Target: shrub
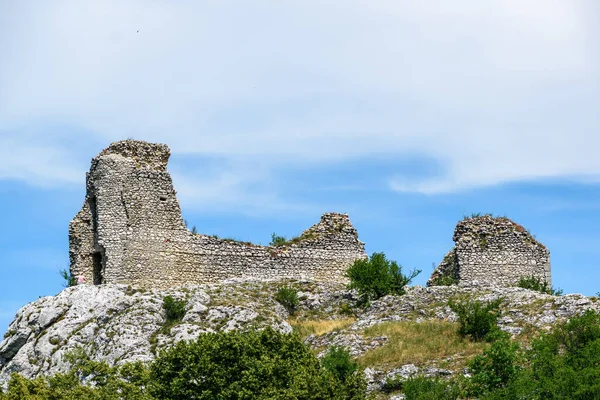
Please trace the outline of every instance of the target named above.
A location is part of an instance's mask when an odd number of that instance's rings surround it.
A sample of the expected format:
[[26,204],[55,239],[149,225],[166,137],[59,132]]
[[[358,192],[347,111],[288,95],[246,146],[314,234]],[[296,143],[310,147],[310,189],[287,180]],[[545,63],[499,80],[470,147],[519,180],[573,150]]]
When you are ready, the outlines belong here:
[[243,333],[239,332],[203,334],[194,342],[181,341],[167,350],[162,351],[148,368],[141,363],[126,363],[121,366],[110,367],[106,362],[91,361],[80,349],[64,357],[72,365],[68,373],[58,373],[53,376],[28,379],[14,373],[9,381],[7,394],[0,391],[0,400],[125,400],[216,399],[228,400],[271,399],[288,399],[357,400],[365,398],[366,386],[363,375],[358,373],[347,374],[345,369],[334,369],[343,373],[332,372],[321,365],[318,359],[297,336],[282,334],[268,328],[264,331]]
[[571,318],[568,322],[557,325],[552,332],[543,334],[532,342],[531,349],[525,353],[525,359],[523,371],[508,382],[507,387],[493,392],[485,398],[492,399],[551,399],[572,399],[577,400],[598,399],[600,391],[600,316],[589,309],[583,315]]
[[563,293],[562,289],[556,289],[548,285],[548,282],[532,275],[528,277],[521,277],[517,285],[518,287],[532,290],[551,295],[559,296]]
[[321,361],[322,366],[329,371],[341,382],[347,381],[359,368],[358,363],[352,359],[349,352],[344,347],[333,346],[329,350],[323,357]]
[[157,398],[166,400],[177,399],[257,399],[363,399],[365,395],[365,385],[362,377],[343,382],[338,381],[333,374],[321,366],[317,358],[297,336],[281,334],[268,328],[260,332],[248,332],[210,333],[199,336],[195,342],[181,341],[167,351],[161,352],[151,367],[151,376],[153,381],[152,394]]
[[166,320],[166,325],[172,325],[180,321],[184,317],[186,312],[187,302],[182,300],[176,300],[171,296],[165,296],[163,299],[163,309],[165,310]]
[[449,286],[456,285],[458,282],[456,278],[454,276],[450,275],[440,275],[436,276],[432,283],[432,286]]
[[[14,373],[8,383],[8,392],[3,395],[0,389],[0,399],[5,400],[78,400],[82,399],[93,400],[156,400],[148,393],[149,379],[149,370],[142,363],[128,363],[120,367],[111,367],[105,362],[92,361],[80,349],[66,355],[64,359],[72,365],[68,373],[58,373],[50,377],[39,376],[34,379],[28,379]],[[85,381],[86,385],[81,384]]]
[[478,396],[506,386],[521,370],[520,364],[521,360],[520,345],[504,335],[500,338],[492,343],[491,347],[484,351],[482,355],[477,356],[470,364],[470,368],[472,372],[471,387],[472,394]]
[[413,270],[407,275],[402,274],[402,267],[395,262],[387,260],[384,253],[373,253],[369,259],[357,259],[347,271],[345,275],[350,279],[349,289],[357,289],[364,303],[390,294],[403,295],[405,292],[404,287],[410,283],[422,270]]
[[404,395],[406,400],[455,400],[459,398],[460,390],[457,385],[452,382],[448,382],[443,380],[423,377],[415,377],[407,380],[402,384]]
[[449,301],[449,306],[458,316],[458,321],[460,325],[459,333],[464,336],[469,336],[474,340],[479,341],[484,339],[487,335],[498,331],[497,322],[499,315],[499,307],[504,299],[498,298],[496,300],[486,303],[480,301],[456,302],[452,300]]
[[355,316],[355,310],[350,304],[346,303],[341,303],[343,304],[340,304],[338,312],[339,312],[339,314],[347,316]]
[[271,238],[271,242],[268,244],[271,246],[279,246],[287,244],[287,240],[286,237],[282,236],[278,236],[276,233],[272,233]]
[[298,295],[297,294],[297,290],[291,287],[280,287],[277,291],[275,296],[275,300],[281,304],[288,312],[290,315],[294,315],[298,307],[299,303]]
[[63,280],[62,286],[66,288],[77,285],[77,281],[76,277],[72,276],[69,270],[64,268],[63,269],[59,269],[59,274]]

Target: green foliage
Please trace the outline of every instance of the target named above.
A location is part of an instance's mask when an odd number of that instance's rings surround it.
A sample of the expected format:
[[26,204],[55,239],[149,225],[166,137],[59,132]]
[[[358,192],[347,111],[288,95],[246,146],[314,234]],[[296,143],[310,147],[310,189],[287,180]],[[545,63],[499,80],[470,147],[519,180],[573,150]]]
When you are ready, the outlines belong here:
[[387,377],[382,387],[382,391],[389,393],[390,392],[400,391],[403,390],[406,379],[403,377],[399,375],[392,377]]
[[167,329],[179,322],[180,322],[185,315],[187,306],[187,302],[182,300],[176,300],[171,296],[165,296],[163,299],[163,308],[165,311],[166,321],[165,325]]
[[77,285],[77,281],[76,277],[72,276],[69,270],[64,268],[63,269],[59,269],[59,274],[63,280],[62,286],[66,288]]
[[271,238],[270,246],[287,246],[314,239],[317,237],[314,233],[310,232],[304,233],[302,235],[294,237],[288,240],[285,236],[279,236],[274,233],[272,234]]
[[457,284],[457,280],[454,276],[450,275],[437,275],[432,282],[433,287],[434,286],[449,286]]
[[422,270],[413,270],[407,275],[402,274],[402,267],[395,262],[387,260],[384,253],[373,253],[369,259],[357,259],[347,271],[345,275],[350,279],[349,289],[357,289],[364,303],[374,300],[389,294],[401,295],[405,294],[404,286],[408,285]]
[[481,395],[499,388],[504,388],[508,383],[512,379],[521,371],[520,363],[522,362],[521,355],[521,350],[519,344],[513,341],[506,335],[501,335],[500,338],[492,343],[491,347],[484,351],[482,355],[476,357],[471,363],[470,368],[472,372],[472,376],[470,388],[471,393],[477,396]]
[[299,303],[298,295],[297,290],[291,287],[279,287],[275,295],[275,300],[281,304],[288,312],[290,315],[294,315],[298,307]]
[[476,213],[471,213],[471,215],[465,215],[463,216],[463,220],[473,219],[487,216],[492,217],[494,217],[495,216],[491,213],[484,213],[478,212]]
[[276,233],[272,233],[271,238],[271,242],[268,244],[271,246],[280,246],[285,245],[287,244],[287,240],[286,237],[282,236],[278,236]]
[[240,399],[363,399],[365,395],[365,380],[356,378],[342,382],[326,369],[322,368],[318,360],[297,336],[280,334],[269,328],[263,331],[243,333],[238,332],[207,334],[201,335],[196,342],[179,342],[169,350],[161,352],[151,367],[151,376],[154,384],[152,390],[153,395],[160,399]]
[[15,373],[9,382],[7,393],[0,393],[0,400],[146,400],[199,399],[244,400],[249,399],[344,400],[359,400],[365,398],[366,385],[363,375],[337,352],[327,360],[327,366],[323,366],[310,350],[297,336],[278,333],[269,328],[263,331],[244,333],[238,332],[206,334],[200,336],[196,342],[181,341],[171,348],[161,352],[155,361],[148,367],[140,363],[127,363],[119,367],[110,367],[107,363],[92,361],[80,349],[64,357],[71,365],[69,372],[45,378],[27,379]]
[[342,347],[333,346],[329,350],[323,357],[321,361],[322,366],[333,374],[339,382],[346,382],[355,372],[359,370],[359,366],[357,362],[352,359],[348,350]]
[[460,390],[458,386],[452,382],[436,379],[421,377],[416,377],[406,380],[403,384],[403,390],[406,400],[455,400],[459,398]]
[[198,232],[196,226],[194,225],[191,230],[191,233],[195,235],[199,233]]
[[338,309],[339,314],[346,316],[355,316],[355,310],[350,304],[346,303],[342,303],[341,305],[340,303],[339,311]]
[[570,399],[579,400],[600,398],[600,316],[589,309],[583,315],[571,318],[568,322],[556,326],[552,332],[544,334],[533,341],[530,350],[526,352],[522,371],[510,379],[506,387],[490,392],[484,399],[532,399],[537,400]]
[[487,303],[479,301],[464,301],[456,302],[452,300],[449,301],[449,306],[458,316],[458,321],[460,325],[459,333],[464,336],[470,336],[473,340],[480,341],[486,338],[488,334],[498,331],[497,322],[499,315],[499,307],[503,300],[499,298],[495,300]]
[[528,277],[521,277],[517,285],[518,287],[532,290],[551,295],[560,296],[564,292],[560,289],[556,289],[548,285],[548,282],[532,275]]
[[[111,367],[104,362],[91,361],[80,349],[64,357],[71,365],[70,371],[66,373],[59,373],[51,377],[46,378],[41,376],[31,380],[22,377],[16,373],[12,375],[8,385],[8,390],[6,394],[0,394],[0,400],[78,400],[82,399],[91,400],[154,400],[147,390],[150,383],[149,378],[149,371],[142,363],[129,363],[119,367]],[[88,385],[82,385],[83,380]]]

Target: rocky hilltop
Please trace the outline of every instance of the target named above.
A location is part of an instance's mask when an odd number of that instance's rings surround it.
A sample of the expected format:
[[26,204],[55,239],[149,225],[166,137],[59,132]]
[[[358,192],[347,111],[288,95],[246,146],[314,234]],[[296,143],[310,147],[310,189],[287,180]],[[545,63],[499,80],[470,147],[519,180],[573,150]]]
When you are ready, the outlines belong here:
[[[291,332],[295,329],[316,352],[322,352],[332,345],[346,346],[366,369],[371,391],[380,389],[387,376],[410,376],[416,374],[449,376],[462,373],[469,355],[468,348],[452,354],[437,352],[434,358],[404,356],[396,361],[375,357],[377,351],[397,346],[394,328],[403,324],[453,326],[456,316],[447,305],[450,298],[489,300],[503,298],[499,327],[517,337],[528,335],[534,330],[550,328],[556,322],[590,309],[600,311],[600,302],[595,298],[576,294],[553,296],[521,288],[485,286],[466,284],[449,286],[411,287],[404,296],[385,296],[364,309],[350,307],[356,300],[355,293],[338,284],[309,281],[252,281],[230,280],[219,284],[194,285],[162,290],[149,290],[116,284],[75,286],[64,290],[56,296],[44,297],[21,308],[0,343],[0,385],[5,385],[11,373],[16,372],[26,377],[51,374],[69,368],[62,356],[78,347],[83,348],[94,360],[104,360],[113,365],[137,360],[150,362],[158,351],[180,340],[191,340],[205,332],[259,329],[269,326],[282,332]],[[290,285],[298,290],[300,302],[299,310],[293,319],[275,299],[275,291],[284,284]],[[166,318],[163,306],[165,296],[186,301],[186,311],[182,320],[170,327],[165,328]]]

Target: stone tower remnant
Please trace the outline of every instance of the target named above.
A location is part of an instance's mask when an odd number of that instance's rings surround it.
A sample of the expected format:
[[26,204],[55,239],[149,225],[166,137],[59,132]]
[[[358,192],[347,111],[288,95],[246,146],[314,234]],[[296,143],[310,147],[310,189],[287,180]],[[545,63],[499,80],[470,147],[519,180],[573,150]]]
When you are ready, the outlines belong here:
[[253,278],[264,279],[287,278],[332,281],[345,281],[344,272],[354,260],[366,257],[364,246],[346,214],[328,213],[322,216],[320,222],[303,232],[301,236],[282,246],[261,246],[192,233],[185,226],[170,174],[166,169],[171,150],[165,145],[132,140],[113,143],[92,160],[90,172],[86,175],[86,197],[82,208],[70,223],[69,230],[70,271],[73,277],[83,277],[89,284],[120,283],[156,288],[163,288],[186,284],[214,283],[230,278]]
[[439,284],[445,278],[457,282],[469,282],[476,281],[482,284],[488,284],[502,286],[515,286],[522,277],[533,277],[546,282],[551,286],[550,254],[548,249],[534,238],[525,228],[505,217],[493,217],[489,214],[462,219],[456,226],[453,237],[455,246],[444,258],[435,270],[427,283],[428,286]]

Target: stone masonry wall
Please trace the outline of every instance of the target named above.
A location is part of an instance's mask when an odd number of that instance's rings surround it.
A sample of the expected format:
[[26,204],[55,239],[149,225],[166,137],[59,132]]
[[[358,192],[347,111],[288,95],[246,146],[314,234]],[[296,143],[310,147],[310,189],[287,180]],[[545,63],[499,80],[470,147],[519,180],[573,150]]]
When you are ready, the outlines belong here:
[[513,286],[517,284],[520,278],[533,276],[551,285],[550,255],[548,249],[540,243],[523,227],[504,217],[495,218],[489,215],[463,219],[457,224],[453,238],[456,245],[444,258],[429,280],[427,285],[433,285],[442,277],[451,277],[458,281],[477,281],[481,283],[505,286]]
[[329,281],[344,281],[343,273],[356,258],[366,258],[363,243],[358,240],[358,236],[347,215],[335,213],[323,214],[320,222],[307,230],[293,243],[281,246],[260,246],[191,233],[185,226],[170,175],[166,168],[170,153],[166,145],[127,140],[112,144],[93,159],[86,181],[87,192],[83,207],[71,222],[69,227],[71,275],[84,277],[88,283],[121,283],[160,288],[193,283],[211,283],[234,277],[263,279],[280,278],[310,279]]

